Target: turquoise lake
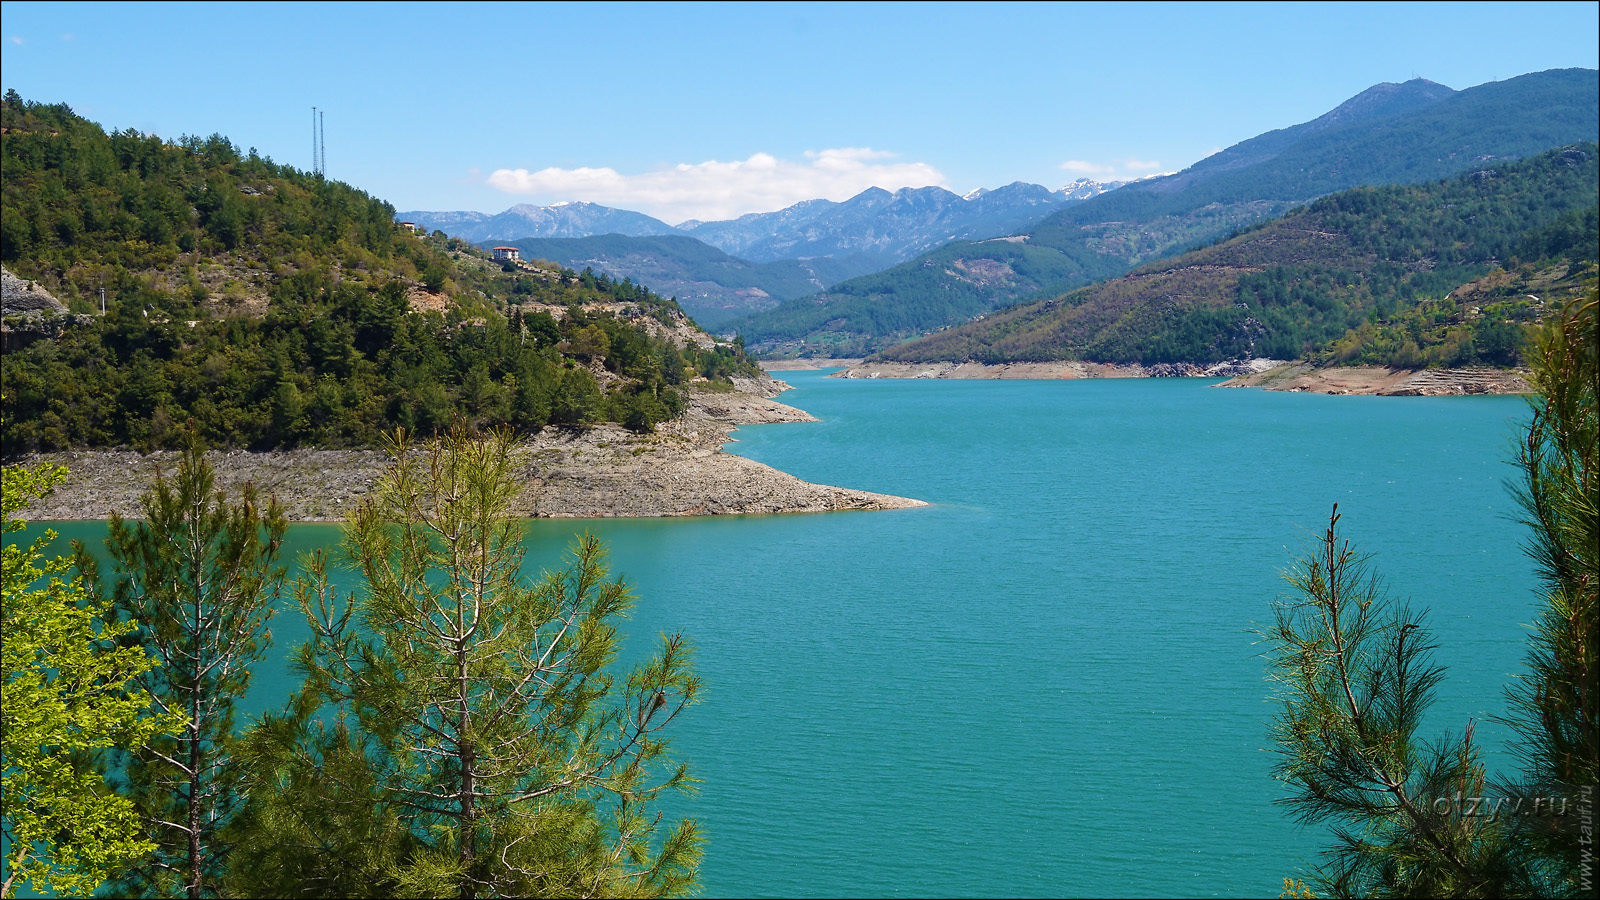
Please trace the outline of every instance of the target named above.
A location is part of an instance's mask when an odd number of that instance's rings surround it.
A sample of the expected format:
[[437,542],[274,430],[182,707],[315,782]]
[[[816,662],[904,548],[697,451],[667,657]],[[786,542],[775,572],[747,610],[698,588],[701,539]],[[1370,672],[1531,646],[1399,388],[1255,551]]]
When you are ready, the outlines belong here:
[[[576,530],[598,533],[640,599],[624,629],[632,658],[649,652],[663,631],[689,635],[707,691],[677,729],[675,750],[703,781],[698,796],[672,801],[669,812],[701,818],[708,843],[700,876],[706,896],[878,895],[1270,896],[1327,842],[1324,828],[1296,828],[1277,804],[1267,726],[1275,711],[1251,627],[1269,622],[1283,571],[1323,528],[1337,501],[1343,534],[1369,553],[1394,594],[1426,609],[1448,675],[1428,720],[1430,736],[1475,723],[1486,747],[1505,747],[1503,688],[1520,669],[1536,586],[1506,482],[1517,476],[1508,460],[1528,407],[1520,397],[1374,398],[1218,390],[1197,379],[1050,381],[850,381],[780,372],[796,389],[780,397],[823,421],[741,428],[727,449],[811,481],[913,497],[933,505],[905,511],[655,520],[538,521],[529,525],[531,565],[553,567]],[[278,658],[263,668],[245,701],[252,712],[275,706],[293,686]],[[275,620],[276,658],[304,634],[297,611]],[[336,540],[333,526],[297,526],[290,534],[296,550]],[[100,523],[59,523],[63,536],[96,538]]]

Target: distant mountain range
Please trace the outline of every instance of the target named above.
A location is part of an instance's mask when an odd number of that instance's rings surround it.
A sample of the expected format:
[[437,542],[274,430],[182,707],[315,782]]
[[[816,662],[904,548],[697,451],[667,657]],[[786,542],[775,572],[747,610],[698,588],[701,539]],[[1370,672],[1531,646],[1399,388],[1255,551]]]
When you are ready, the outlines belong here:
[[505,244],[519,247],[525,257],[547,259],[575,269],[587,268],[643,283],[660,294],[675,296],[696,321],[710,327],[822,290],[839,281],[879,271],[953,240],[986,238],[1018,231],[1057,211],[1127,184],[1122,181],[1100,182],[1085,178],[1056,190],[1020,182],[961,196],[939,187],[903,188],[892,192],[873,187],[841,203],[817,198],[775,212],[755,213],[724,221],[687,221],[675,227],[640,213],[580,201],[549,206],[517,205],[502,213],[409,211],[396,214],[398,219],[485,245]]
[[902,262],[953,240],[985,238],[1009,234],[1033,223],[1058,210],[1127,184],[1121,181],[1097,182],[1084,179],[1054,191],[1035,184],[1015,182],[993,190],[978,190],[962,196],[939,187],[903,188],[892,192],[873,187],[845,201],[810,200],[776,212],[749,214],[729,221],[681,223],[679,230],[733,255],[760,262],[784,259],[860,255],[879,259],[881,268]]
[[906,260],[950,240],[993,237],[1028,225],[1057,210],[1125,185],[1124,181],[1099,182],[1082,178],[1055,191],[1019,181],[993,190],[976,189],[963,197],[940,187],[904,188],[891,192],[874,186],[843,202],[820,199],[804,201],[774,212],[747,214],[736,219],[704,222],[691,219],[675,227],[645,214],[583,202],[558,203],[548,206],[518,205],[496,215],[470,211],[403,211],[396,218],[473,242],[514,241],[523,238],[577,238],[611,234],[635,237],[679,234],[693,237],[722,251],[754,262],[861,254],[881,259],[880,268]]
[[397,220],[413,222],[429,231],[437,230],[476,243],[490,241],[507,241],[525,237],[556,238],[580,238],[598,234],[619,234],[633,236],[659,235],[677,233],[670,225],[642,213],[611,208],[588,202],[566,202],[544,207],[521,203],[495,215],[472,211],[407,211],[397,213]]
[[1568,69],[1535,73],[1459,91],[1422,79],[1372,87],[1319,118],[1243,141],[1176,174],[1142,181],[1063,208],[1004,240],[956,240],[887,270],[853,279],[721,327],[741,333],[750,347],[765,355],[862,356],[917,336],[962,323],[1020,301],[1053,296],[1094,281],[1114,277],[1136,265],[1207,244],[1239,228],[1276,217],[1318,197],[1361,185],[1415,184],[1487,167],[1600,136],[1600,83],[1594,70]]
[[[974,360],[992,363],[1078,359],[1124,363],[1209,363],[1240,357],[1306,358],[1320,355],[1331,361],[1403,366],[1516,363],[1521,340],[1517,325],[1577,294],[1595,278],[1596,200],[1600,192],[1600,146],[1584,143],[1425,184],[1357,188],[1333,194],[1214,245],[1141,266],[1124,276],[1093,284],[1056,298],[1019,304],[970,323],[888,348],[878,358],[896,361]],[[1495,303],[1478,296],[1454,300],[1461,287],[1496,270],[1503,280],[1515,260],[1556,274],[1539,296],[1509,295]]]
[[840,281],[881,269],[876,259],[859,255],[753,262],[735,257],[687,235],[631,236],[610,234],[576,238],[525,238],[508,242],[527,259],[545,259],[574,270],[589,269],[631,279],[664,296],[672,296],[699,325],[713,330],[739,316],[778,305],[782,301],[814,293]]

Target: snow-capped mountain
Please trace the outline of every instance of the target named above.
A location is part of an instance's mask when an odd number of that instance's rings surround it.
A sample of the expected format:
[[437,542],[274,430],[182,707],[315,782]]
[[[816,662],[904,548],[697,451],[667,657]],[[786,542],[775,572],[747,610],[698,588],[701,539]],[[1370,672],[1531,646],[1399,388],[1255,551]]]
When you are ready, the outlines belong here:
[[578,201],[542,206],[519,204],[497,215],[466,211],[409,211],[397,213],[397,219],[416,223],[429,231],[438,230],[474,242],[505,240],[529,237],[552,238],[572,238],[614,233],[635,236],[659,235],[676,233],[672,227],[657,219],[638,212],[611,208],[588,202]]
[[956,239],[979,239],[1004,235],[1027,227],[1057,209],[1122,185],[1081,179],[1054,192],[1040,185],[1017,182],[991,190],[979,189],[962,196],[940,187],[904,188],[892,192],[873,187],[841,203],[824,199],[808,200],[774,212],[748,214],[735,219],[707,222],[690,220],[674,227],[644,214],[580,201],[545,206],[519,205],[497,215],[463,211],[445,212],[413,211],[399,213],[397,218],[476,242],[517,240],[523,238],[577,238],[611,233],[637,237],[683,233],[735,256],[756,262],[863,254],[886,267]]

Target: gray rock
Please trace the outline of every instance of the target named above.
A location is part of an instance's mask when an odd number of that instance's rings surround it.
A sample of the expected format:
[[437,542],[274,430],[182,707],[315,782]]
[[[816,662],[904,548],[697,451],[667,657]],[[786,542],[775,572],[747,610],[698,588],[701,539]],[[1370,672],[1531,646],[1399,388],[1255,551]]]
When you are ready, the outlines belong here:
[[7,316],[21,315],[28,316],[57,316],[67,313],[66,307],[42,287],[31,281],[19,278],[8,270],[0,268],[0,314]]

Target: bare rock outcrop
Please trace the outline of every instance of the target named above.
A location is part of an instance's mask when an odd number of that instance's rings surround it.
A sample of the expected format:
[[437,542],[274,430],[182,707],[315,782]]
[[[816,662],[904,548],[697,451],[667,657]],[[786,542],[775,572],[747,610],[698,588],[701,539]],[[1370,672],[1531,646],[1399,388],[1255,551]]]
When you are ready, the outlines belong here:
[[7,317],[16,316],[41,317],[65,315],[68,309],[48,291],[33,281],[19,278],[7,269],[0,267],[0,315]]

